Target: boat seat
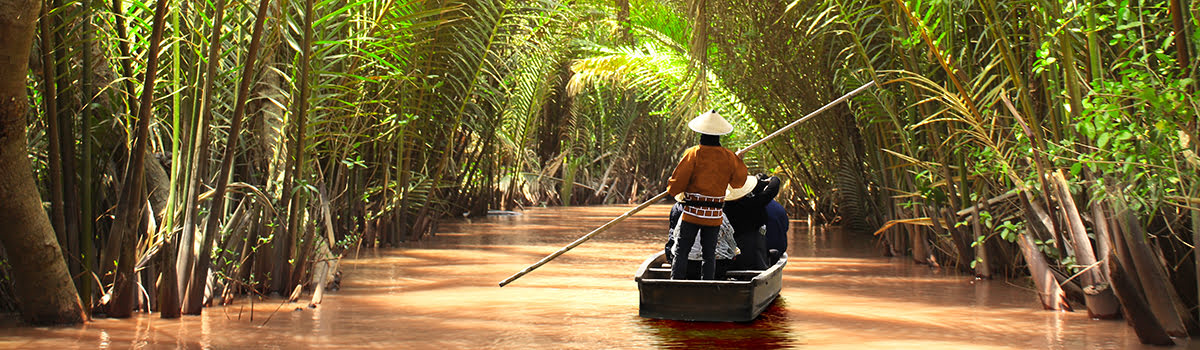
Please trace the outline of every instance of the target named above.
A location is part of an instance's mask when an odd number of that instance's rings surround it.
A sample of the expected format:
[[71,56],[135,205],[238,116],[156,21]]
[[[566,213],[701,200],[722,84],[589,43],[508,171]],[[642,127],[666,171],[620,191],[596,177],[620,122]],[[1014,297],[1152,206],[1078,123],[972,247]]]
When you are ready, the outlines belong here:
[[726,272],[726,276],[756,276],[762,273],[765,270],[732,270]]
[[669,267],[665,268],[648,268],[648,270],[649,272],[653,272],[670,273],[671,271]]

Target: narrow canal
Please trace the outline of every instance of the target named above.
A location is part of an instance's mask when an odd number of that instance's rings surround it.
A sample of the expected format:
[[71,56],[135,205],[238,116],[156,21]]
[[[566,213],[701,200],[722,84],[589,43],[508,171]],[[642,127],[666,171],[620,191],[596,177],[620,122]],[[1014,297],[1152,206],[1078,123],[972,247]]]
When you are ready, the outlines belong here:
[[328,294],[320,307],[269,301],[205,309],[204,316],[170,320],[144,315],[125,320],[99,319],[80,327],[30,328],[15,326],[13,314],[0,317],[0,348],[217,348],[287,349],[302,348],[462,349],[820,348],[957,349],[1142,349],[1131,329],[1122,321],[1093,321],[1083,312],[1066,313],[1041,311],[1031,291],[1004,281],[973,281],[970,277],[914,265],[905,258],[880,258],[870,237],[854,235],[834,229],[807,232],[802,222],[793,222],[781,299],[753,323],[690,323],[639,318],[637,288],[631,276],[642,260],[663,246],[668,206],[660,205],[648,209],[506,287],[497,287],[498,282],[619,214],[630,207],[591,207],[531,209],[518,216],[496,217],[442,225],[437,236],[399,249],[350,251],[342,266],[342,290]]

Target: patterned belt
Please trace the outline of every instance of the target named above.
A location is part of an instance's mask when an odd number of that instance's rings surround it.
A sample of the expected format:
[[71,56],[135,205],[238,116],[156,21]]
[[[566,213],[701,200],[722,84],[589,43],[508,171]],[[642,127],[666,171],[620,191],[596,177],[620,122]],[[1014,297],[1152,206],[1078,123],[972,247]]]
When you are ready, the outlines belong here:
[[708,196],[696,193],[685,192],[683,206],[683,213],[702,219],[721,219],[723,216],[723,210],[724,196]]

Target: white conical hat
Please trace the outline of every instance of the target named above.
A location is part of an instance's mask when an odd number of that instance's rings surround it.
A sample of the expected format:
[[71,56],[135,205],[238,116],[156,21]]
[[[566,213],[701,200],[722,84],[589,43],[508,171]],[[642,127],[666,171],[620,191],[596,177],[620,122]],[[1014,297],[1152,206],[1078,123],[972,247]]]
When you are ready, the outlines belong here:
[[733,126],[713,110],[700,115],[692,120],[688,124],[689,128],[699,133],[718,136],[727,134],[733,131]]
[[738,188],[727,187],[725,198],[726,201],[730,201],[737,200],[743,197],[754,189],[757,184],[758,180],[756,176],[752,175],[748,175],[746,181],[744,185]]

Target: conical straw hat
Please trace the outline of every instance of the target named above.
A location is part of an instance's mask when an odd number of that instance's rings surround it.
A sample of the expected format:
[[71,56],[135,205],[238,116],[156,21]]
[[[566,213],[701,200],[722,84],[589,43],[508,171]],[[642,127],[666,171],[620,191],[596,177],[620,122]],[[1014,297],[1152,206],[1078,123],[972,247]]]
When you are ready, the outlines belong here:
[[738,188],[727,187],[727,191],[725,197],[725,201],[730,201],[737,200],[743,197],[754,189],[757,183],[758,179],[753,175],[748,175],[746,181],[744,185]]
[[700,115],[692,120],[688,124],[689,128],[699,133],[718,136],[727,134],[733,131],[733,126],[714,111],[710,111]]

